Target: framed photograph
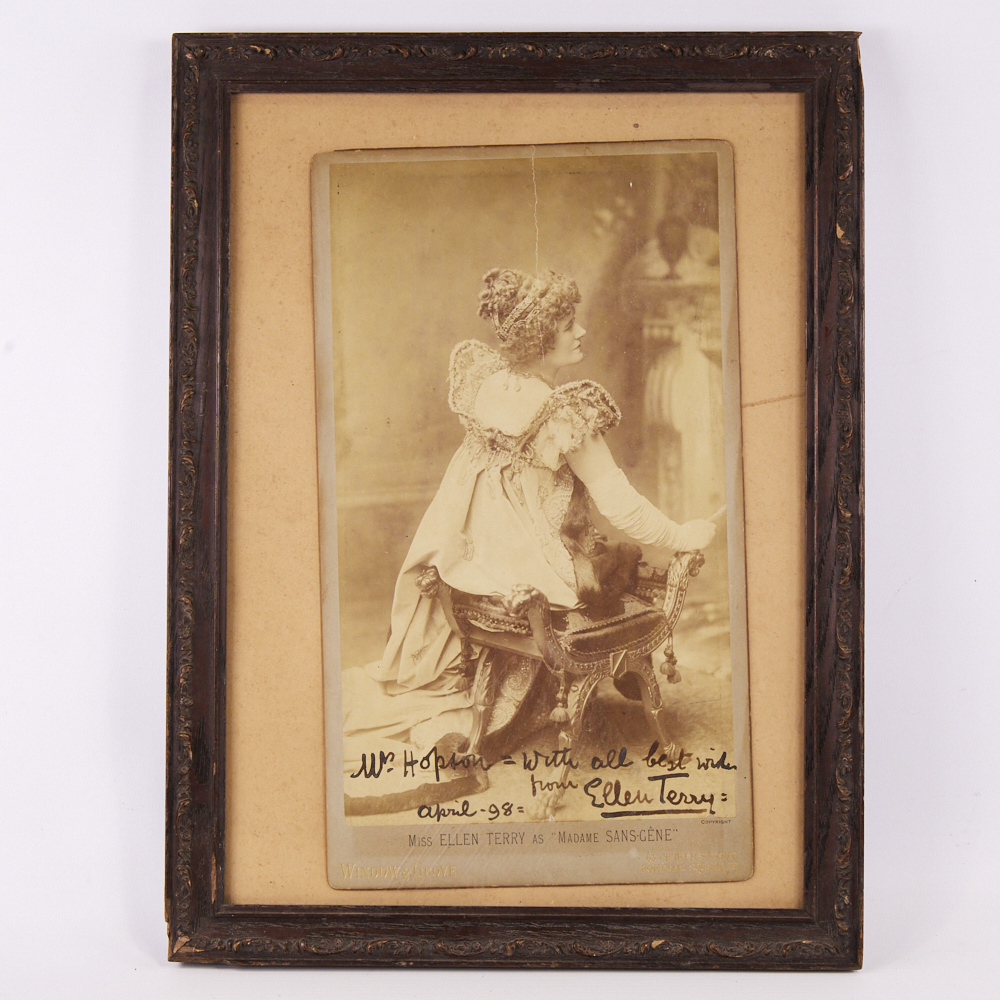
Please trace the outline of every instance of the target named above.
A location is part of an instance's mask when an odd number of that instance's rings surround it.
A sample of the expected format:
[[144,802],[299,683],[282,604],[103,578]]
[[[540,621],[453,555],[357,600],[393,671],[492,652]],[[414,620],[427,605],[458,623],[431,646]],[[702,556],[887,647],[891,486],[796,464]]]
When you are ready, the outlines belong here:
[[862,135],[859,51],[855,33],[772,34],[175,36],[167,910],[171,959],[188,962],[621,968],[850,969],[861,965],[862,419]]

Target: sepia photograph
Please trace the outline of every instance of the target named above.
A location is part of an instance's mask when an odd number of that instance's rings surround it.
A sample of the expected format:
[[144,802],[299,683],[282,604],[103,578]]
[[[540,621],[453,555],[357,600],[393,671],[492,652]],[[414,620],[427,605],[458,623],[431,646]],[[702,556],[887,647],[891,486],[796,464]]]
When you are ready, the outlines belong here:
[[313,227],[329,881],[334,888],[724,881],[750,878],[753,866],[733,160],[726,142],[684,142],[333,152],[313,160]]

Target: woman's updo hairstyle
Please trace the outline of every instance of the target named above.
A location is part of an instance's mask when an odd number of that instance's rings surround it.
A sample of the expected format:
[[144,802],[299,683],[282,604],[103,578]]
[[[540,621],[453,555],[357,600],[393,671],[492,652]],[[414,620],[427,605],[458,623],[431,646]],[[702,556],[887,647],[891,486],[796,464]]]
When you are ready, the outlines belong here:
[[501,352],[511,364],[523,364],[541,357],[553,348],[559,325],[574,315],[576,305],[581,297],[575,282],[551,271],[535,276],[513,269],[492,269],[483,276],[486,287],[479,295],[478,316],[492,321],[500,341]]

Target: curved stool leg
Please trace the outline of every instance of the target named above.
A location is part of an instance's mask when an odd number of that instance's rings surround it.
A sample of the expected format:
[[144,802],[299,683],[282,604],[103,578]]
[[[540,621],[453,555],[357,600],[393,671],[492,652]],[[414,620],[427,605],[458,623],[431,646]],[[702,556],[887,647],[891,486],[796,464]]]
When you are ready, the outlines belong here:
[[[546,775],[541,779],[545,787],[533,792],[533,799],[528,811],[529,819],[533,821],[549,820],[555,818],[555,813],[559,809],[569,782],[574,780],[574,773],[567,762],[552,776]],[[564,750],[573,746],[573,742],[567,729],[564,725],[560,730],[558,740],[559,749]]]
[[667,727],[666,709],[663,705],[650,655],[629,655],[628,660],[628,670],[638,678],[644,709],[652,737],[660,743],[663,750],[669,754],[676,752]]
[[[588,674],[574,675],[567,683],[567,721],[560,725],[558,740],[559,750],[579,749],[584,714],[588,700],[599,682],[606,674],[598,672]],[[537,794],[531,807],[530,818],[535,821],[554,818],[570,782],[579,787],[578,772],[565,761],[555,774],[545,779],[551,787]]]
[[483,647],[480,654],[472,689],[473,697],[473,724],[470,737],[469,753],[479,754],[496,698],[496,690],[499,685],[498,666],[494,652],[487,647]]

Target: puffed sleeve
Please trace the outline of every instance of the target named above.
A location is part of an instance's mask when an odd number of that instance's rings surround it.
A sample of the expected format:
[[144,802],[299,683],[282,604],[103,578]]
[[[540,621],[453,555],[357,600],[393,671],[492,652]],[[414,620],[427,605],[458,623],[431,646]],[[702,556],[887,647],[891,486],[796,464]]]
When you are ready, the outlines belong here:
[[620,423],[621,413],[609,392],[597,383],[588,380],[569,383],[559,387],[552,393],[536,418],[538,429],[529,443],[528,451],[531,462],[556,470],[562,462],[563,456],[574,451],[591,435],[603,434]]
[[456,345],[452,352],[449,367],[449,395],[448,400],[450,408],[462,418],[473,418],[476,398],[480,387],[485,379],[494,373],[505,368],[506,364],[499,354],[482,342],[475,340],[467,340]]

